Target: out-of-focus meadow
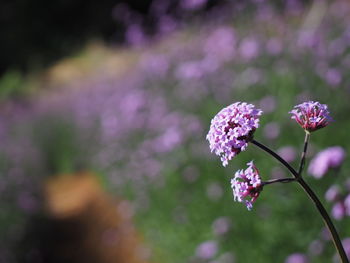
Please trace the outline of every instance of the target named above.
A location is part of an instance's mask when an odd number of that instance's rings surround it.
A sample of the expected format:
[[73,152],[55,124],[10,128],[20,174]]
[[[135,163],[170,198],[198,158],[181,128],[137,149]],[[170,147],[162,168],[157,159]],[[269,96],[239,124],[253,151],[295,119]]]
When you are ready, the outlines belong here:
[[[266,1],[217,2],[213,4],[204,0],[185,0],[176,6],[176,12],[169,13],[170,1],[154,1],[153,14],[158,20],[149,32],[142,26],[143,20],[123,5],[113,9],[113,14],[125,22],[124,43],[112,45],[93,37],[69,55],[44,68],[28,68],[24,73],[13,66],[2,73],[0,85],[0,262],[140,262],[245,263],[256,262],[321,263],[338,262],[335,250],[319,215],[302,190],[295,184],[277,184],[266,187],[250,212],[242,204],[233,201],[230,180],[237,169],[245,168],[247,162],[253,158],[264,180],[288,176],[287,171],[276,162],[252,144],[224,169],[218,157],[211,154],[205,137],[212,117],[225,106],[237,101],[247,101],[262,109],[261,125],[254,135],[256,139],[276,150],[293,165],[297,167],[303,143],[304,132],[290,117],[289,111],[297,104],[309,100],[316,100],[328,105],[334,120],[329,126],[312,134],[308,161],[320,151],[331,146],[341,146],[347,152],[350,146],[348,135],[350,128],[350,3],[346,1]],[[341,168],[333,169],[318,179],[305,172],[305,177],[330,212],[346,248],[350,252],[350,199],[349,163],[346,158]],[[332,189],[338,189],[331,199]]]

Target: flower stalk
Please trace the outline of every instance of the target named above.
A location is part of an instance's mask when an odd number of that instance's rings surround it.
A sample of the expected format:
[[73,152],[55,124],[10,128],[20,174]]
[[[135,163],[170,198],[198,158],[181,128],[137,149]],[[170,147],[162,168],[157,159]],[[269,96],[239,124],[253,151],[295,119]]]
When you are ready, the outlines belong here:
[[262,186],[263,186],[276,183],[286,183],[295,182],[296,180],[296,178],[277,178],[279,179],[274,179],[262,182]]
[[298,174],[292,166],[279,155],[275,152],[266,146],[259,142],[254,139],[251,142],[258,147],[265,151],[271,155],[285,166],[291,173],[295,178],[298,178]]
[[[305,140],[304,143],[304,147],[298,172],[292,167],[280,156],[272,150],[266,146],[260,143],[255,140],[252,140],[252,143],[258,147],[271,155],[286,167],[291,173],[295,178],[291,178],[299,183],[299,184],[304,190],[310,199],[314,204],[318,210],[322,217],[324,222],[331,234],[333,242],[341,259],[341,263],[349,263],[348,259],[342,244],[336,229],[328,213],[317,196],[307,183],[306,183],[302,177],[302,171],[305,164],[306,155],[310,133],[306,132]],[[289,179],[286,181],[291,181],[290,178],[284,178]]]
[[308,144],[310,137],[310,131],[309,133],[306,129],[305,132],[305,134],[304,145],[302,154],[300,163],[298,172],[298,176],[301,177],[302,172],[305,165],[306,156],[308,145]]

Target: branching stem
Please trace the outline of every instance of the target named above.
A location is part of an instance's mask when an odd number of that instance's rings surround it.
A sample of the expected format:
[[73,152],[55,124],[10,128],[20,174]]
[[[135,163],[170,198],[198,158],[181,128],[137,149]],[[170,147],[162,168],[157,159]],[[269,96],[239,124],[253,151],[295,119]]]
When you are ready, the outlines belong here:
[[277,183],[288,183],[296,181],[296,178],[281,178],[277,179],[273,179],[268,181],[262,182],[262,185],[267,185]]
[[[266,146],[260,143],[253,139],[251,142],[258,147],[271,155],[286,167],[295,178],[285,178],[286,183],[292,179],[298,182],[299,184],[304,190],[310,199],[314,204],[318,210],[322,217],[325,224],[329,230],[332,236],[333,242],[341,259],[341,263],[350,263],[347,257],[336,229],[329,215],[317,196],[314,192],[304,180],[301,175],[305,164],[306,155],[310,133],[306,132],[303,151],[299,168],[298,172],[286,161],[280,156],[272,150]],[[272,179],[271,183],[274,183]],[[276,180],[281,180],[280,178]]]

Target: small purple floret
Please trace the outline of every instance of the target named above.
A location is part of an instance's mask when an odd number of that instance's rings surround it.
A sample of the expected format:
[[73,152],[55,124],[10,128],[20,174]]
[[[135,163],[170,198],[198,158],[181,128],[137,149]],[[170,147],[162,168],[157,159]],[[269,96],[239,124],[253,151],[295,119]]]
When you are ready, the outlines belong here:
[[252,209],[253,204],[258,197],[263,188],[260,176],[258,171],[256,167],[252,161],[247,164],[248,168],[245,170],[240,170],[236,172],[234,178],[231,179],[231,185],[233,192],[234,200],[240,202],[245,202],[246,205],[249,211]]
[[294,109],[289,113],[293,114],[291,118],[296,120],[303,129],[309,132],[312,132],[327,126],[331,120],[330,114],[328,110],[328,106],[325,104],[320,104],[319,102],[309,101],[298,105],[294,106]]
[[254,132],[259,125],[259,117],[262,113],[261,109],[256,109],[254,105],[243,102],[237,102],[224,108],[212,119],[210,129],[206,137],[209,142],[211,151],[220,156],[223,166],[227,165],[229,160],[247,148],[248,142],[252,140]]

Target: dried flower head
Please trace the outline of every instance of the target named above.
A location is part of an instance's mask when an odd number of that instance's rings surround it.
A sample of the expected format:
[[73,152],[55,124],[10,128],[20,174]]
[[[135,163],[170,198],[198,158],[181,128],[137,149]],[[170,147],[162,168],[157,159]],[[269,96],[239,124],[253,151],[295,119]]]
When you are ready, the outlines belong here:
[[251,162],[247,163],[248,167],[246,170],[238,170],[235,174],[234,178],[231,179],[231,185],[233,192],[234,200],[240,202],[245,202],[247,207],[250,211],[253,205],[253,204],[258,197],[263,188],[262,182],[257,169],[252,160]]
[[261,109],[256,109],[254,105],[246,103],[237,102],[224,108],[212,119],[210,129],[206,137],[210,145],[211,152],[215,152],[216,155],[221,156],[221,160],[224,167],[227,165],[229,160],[242,151],[246,149],[248,142],[252,140],[254,132],[259,125],[259,117],[262,113]]
[[293,114],[291,118],[296,120],[305,131],[312,132],[328,125],[331,120],[332,120],[326,104],[320,104],[319,102],[310,101],[294,106],[294,109],[289,113]]

